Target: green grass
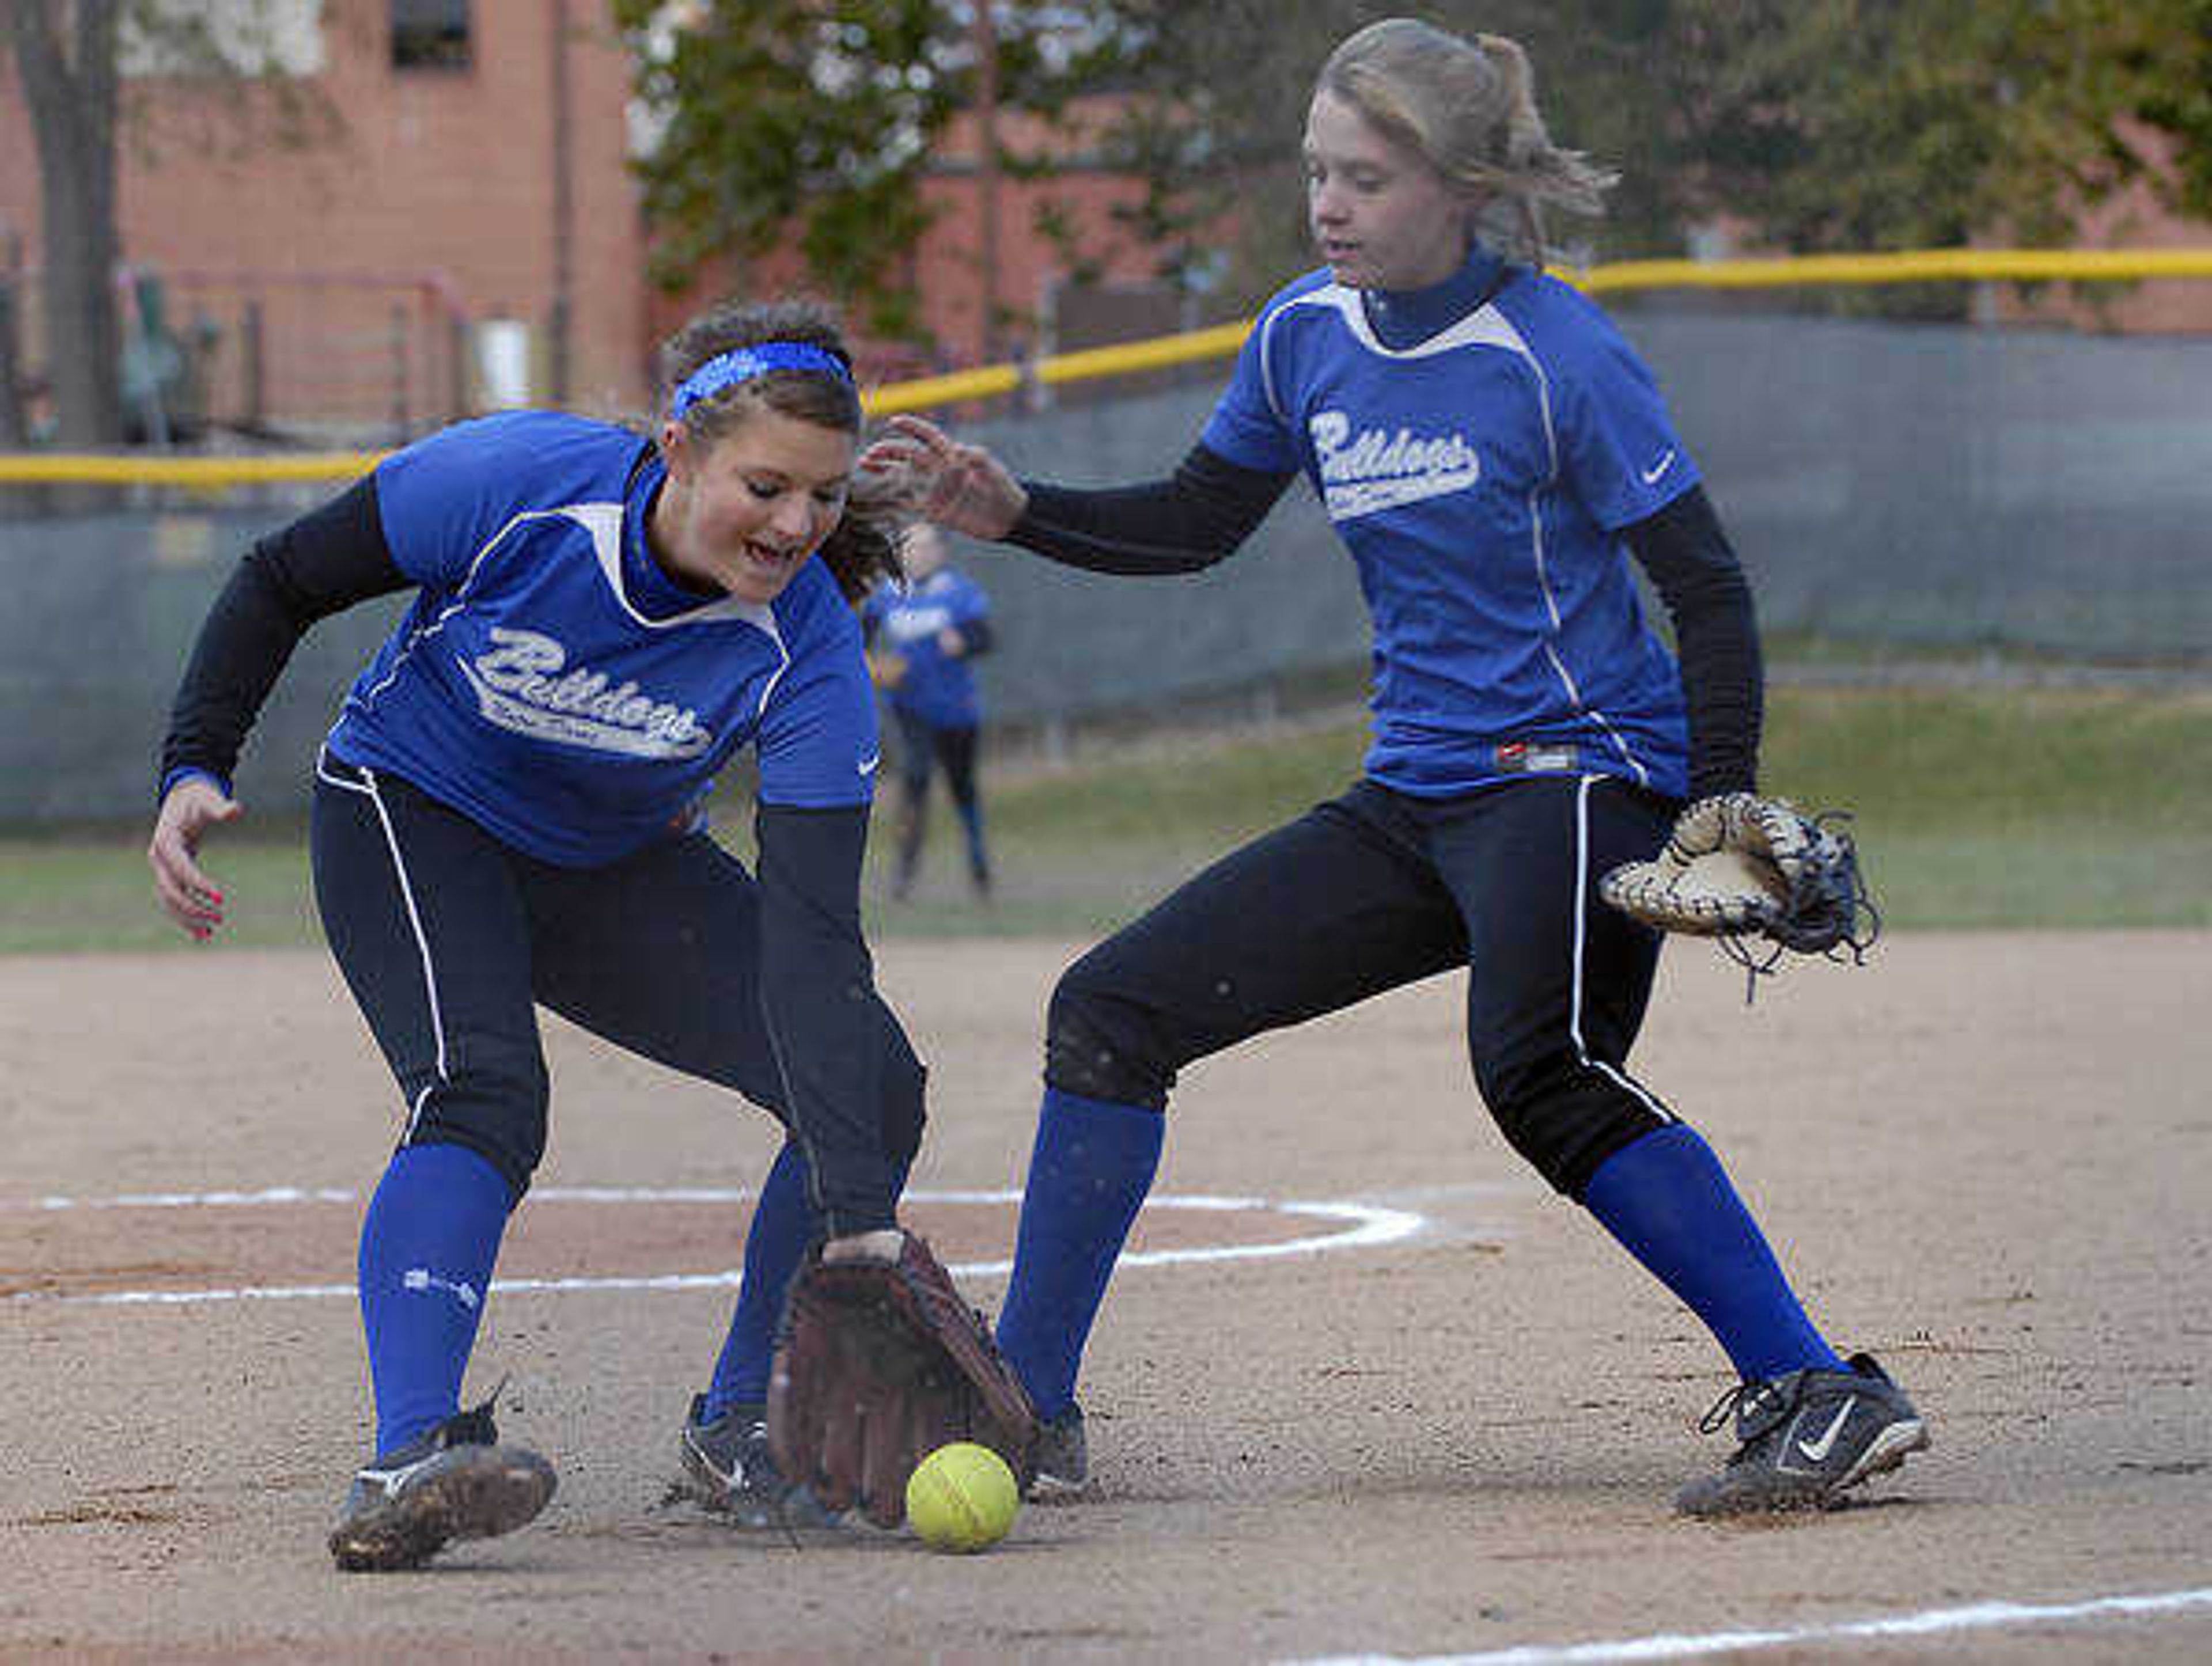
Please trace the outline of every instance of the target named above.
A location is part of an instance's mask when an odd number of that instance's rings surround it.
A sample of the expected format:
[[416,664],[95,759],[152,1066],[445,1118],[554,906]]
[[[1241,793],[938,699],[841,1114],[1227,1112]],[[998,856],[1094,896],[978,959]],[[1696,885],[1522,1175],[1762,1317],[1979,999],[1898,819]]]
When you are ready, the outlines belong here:
[[[0,838],[0,953],[129,950],[193,947],[159,910],[143,852],[148,827],[114,827]],[[225,940],[249,946],[287,946],[320,941],[308,880],[304,823],[288,820],[280,827],[254,826],[234,839],[215,834],[201,852],[204,862],[225,891],[230,916]]]
[[[2212,694],[2033,687],[1841,688],[1795,685],[1771,692],[1762,784],[1810,809],[1849,808],[1871,881],[1890,929],[2212,926]],[[926,873],[912,903],[891,902],[884,879],[890,814],[879,811],[869,881],[871,929],[885,933],[1092,935],[1126,919],[1208,860],[1339,791],[1358,773],[1364,727],[1351,716],[1278,731],[1236,730],[1097,745],[1052,770],[1008,759],[987,770],[987,804],[1000,886],[989,907],[976,906],[959,880],[957,831],[945,805],[937,804]],[[145,828],[136,827],[0,839],[0,953],[191,948],[156,910],[142,854]],[[258,946],[316,942],[301,828],[289,822],[213,839],[203,856],[232,900],[231,941]],[[742,852],[750,843],[744,803],[721,808],[720,830]]]
[[1906,690],[1785,689],[1775,701],[1763,766],[1767,785],[1810,807],[1847,806],[1853,811],[1867,870],[1890,923],[1904,928],[2205,926],[2212,921],[2212,694],[2130,693],[2033,687]]

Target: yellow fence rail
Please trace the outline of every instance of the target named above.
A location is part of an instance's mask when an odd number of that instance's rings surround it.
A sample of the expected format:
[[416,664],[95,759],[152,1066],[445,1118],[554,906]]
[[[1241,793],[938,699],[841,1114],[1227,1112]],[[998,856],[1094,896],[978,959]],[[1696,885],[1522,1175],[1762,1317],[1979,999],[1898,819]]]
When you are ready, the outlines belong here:
[[[1700,262],[1680,259],[1625,261],[1558,274],[1592,294],[1674,288],[1729,289],[1942,282],[2114,282],[2212,278],[2212,247],[2133,251],[2088,250],[1948,249]],[[1049,386],[1226,358],[1237,351],[1253,320],[1245,319],[1196,331],[884,385],[866,391],[863,405],[871,416],[927,410],[1015,393],[1035,383]],[[0,454],[0,483],[94,483],[185,487],[215,491],[239,485],[352,479],[367,471],[385,454],[378,451],[230,457],[48,453]]]

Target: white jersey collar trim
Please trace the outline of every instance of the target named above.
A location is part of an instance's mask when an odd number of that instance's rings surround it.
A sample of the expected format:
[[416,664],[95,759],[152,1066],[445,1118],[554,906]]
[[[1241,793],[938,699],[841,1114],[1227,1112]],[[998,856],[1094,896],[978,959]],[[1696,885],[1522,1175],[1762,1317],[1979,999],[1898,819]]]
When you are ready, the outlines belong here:
[[1534,355],[1520,333],[1492,302],[1487,302],[1435,335],[1407,349],[1393,349],[1376,336],[1357,290],[1334,282],[1290,300],[1282,311],[1304,305],[1336,311],[1354,338],[1368,351],[1385,359],[1413,361],[1471,346],[1490,346],[1511,351],[1533,360]]
[[750,623],[781,644],[771,609],[728,596],[665,618],[652,618],[641,611],[628,595],[624,582],[622,557],[625,505],[618,501],[565,506],[550,512],[565,516],[584,528],[592,538],[597,560],[609,587],[625,612],[638,626],[649,630],[663,630],[729,618]]

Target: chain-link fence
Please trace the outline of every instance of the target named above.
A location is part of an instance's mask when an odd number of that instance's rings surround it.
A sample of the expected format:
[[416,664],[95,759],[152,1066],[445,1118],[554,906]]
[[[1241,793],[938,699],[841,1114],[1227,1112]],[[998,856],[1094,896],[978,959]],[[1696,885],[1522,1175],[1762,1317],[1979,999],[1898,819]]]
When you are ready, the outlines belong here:
[[[1653,364],[1753,579],[1765,629],[1867,645],[2014,649],[2086,660],[2212,667],[2212,341],[1711,316],[1654,309],[1623,312],[1622,325]],[[270,490],[217,501],[153,488],[0,488],[0,566],[12,604],[0,617],[0,821],[143,813],[168,700],[200,618],[246,542],[334,488]],[[1291,703],[1315,682],[1341,688],[1365,661],[1367,624],[1352,568],[1302,485],[1236,559],[1199,576],[1138,581],[1078,572],[1014,552],[963,548],[960,559],[994,597],[1001,645],[979,665],[994,722],[1040,727],[1123,715],[1166,724],[1230,698]],[[1024,473],[1073,484],[1126,482],[1170,469],[1196,437],[1214,397],[1210,387],[996,419],[966,428]],[[325,622],[312,633],[271,700],[240,783],[264,808],[301,802],[312,752],[353,672],[393,617],[396,603]]]

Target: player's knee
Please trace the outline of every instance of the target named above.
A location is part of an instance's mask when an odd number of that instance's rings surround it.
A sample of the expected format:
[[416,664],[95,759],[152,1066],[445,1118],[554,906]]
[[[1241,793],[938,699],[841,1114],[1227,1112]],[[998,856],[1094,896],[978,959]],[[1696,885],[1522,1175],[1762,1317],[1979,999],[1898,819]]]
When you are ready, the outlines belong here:
[[454,1069],[430,1084],[410,1124],[407,1144],[450,1142],[475,1150],[498,1169],[518,1199],[526,1189],[545,1151],[550,1085],[543,1058],[534,1056],[477,1060]]
[[1064,1092],[1117,1103],[1164,1109],[1175,1078],[1175,1066],[1166,1059],[1140,1013],[1094,987],[1085,975],[1085,963],[1079,962],[1056,984],[1048,1009],[1044,1075],[1048,1084]]
[[1578,1200],[1595,1171],[1615,1151],[1665,1122],[1664,1116],[1620,1077],[1564,1054],[1510,1069],[1476,1063],[1477,1081],[1486,1106],[1510,1144],[1557,1192]]
[[927,1118],[927,1068],[915,1052],[903,1033],[894,1023],[884,1057],[880,1077],[881,1133],[886,1154],[903,1167],[911,1166],[918,1154]]

